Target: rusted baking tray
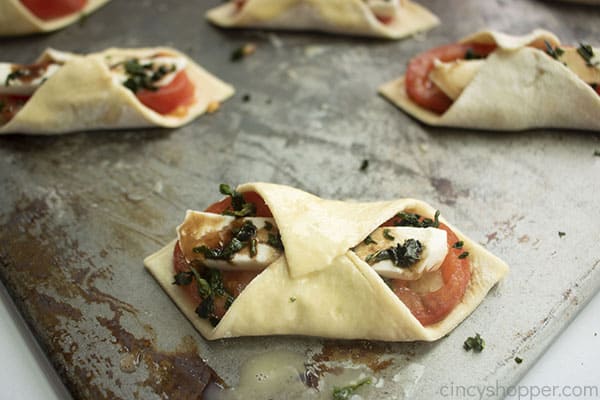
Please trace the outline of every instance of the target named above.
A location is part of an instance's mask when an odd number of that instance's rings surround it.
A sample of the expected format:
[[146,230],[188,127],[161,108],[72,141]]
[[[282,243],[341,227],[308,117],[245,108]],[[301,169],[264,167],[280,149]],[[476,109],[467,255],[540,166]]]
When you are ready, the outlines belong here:
[[[42,346],[75,398],[112,399],[198,398],[206,383],[220,378],[235,387],[241,370],[257,360],[277,368],[298,364],[308,369],[309,384],[333,369],[374,377],[370,398],[441,398],[443,385],[513,385],[600,286],[600,207],[600,160],[593,152],[600,147],[599,134],[564,130],[541,130],[513,133],[434,129],[419,124],[376,95],[376,86],[402,74],[409,57],[419,51],[454,40],[487,26],[517,34],[541,27],[555,31],[566,43],[580,40],[599,44],[600,8],[528,0],[502,0],[420,1],[442,18],[443,24],[429,33],[401,41],[381,41],[316,34],[218,30],[205,22],[203,12],[220,1],[114,1],[81,22],[55,34],[0,40],[1,60],[31,62],[46,46],[82,53],[114,46],[172,45],[186,52],[212,72],[236,86],[237,94],[216,113],[203,117],[181,129],[76,133],[60,137],[0,137],[0,277]],[[202,209],[219,197],[218,184],[258,180],[289,184],[328,198],[370,200],[415,196],[437,206],[448,219],[511,265],[510,276],[492,291],[479,308],[448,336],[434,343],[386,343],[336,341],[297,337],[244,338],[205,342],[141,265],[144,257],[170,241],[187,208]],[[230,52],[245,42],[257,43],[257,53],[241,62],[231,63]],[[480,355],[464,352],[462,342],[477,332],[488,344]],[[370,162],[365,172],[359,168],[364,159]],[[503,396],[500,390],[489,397]]]

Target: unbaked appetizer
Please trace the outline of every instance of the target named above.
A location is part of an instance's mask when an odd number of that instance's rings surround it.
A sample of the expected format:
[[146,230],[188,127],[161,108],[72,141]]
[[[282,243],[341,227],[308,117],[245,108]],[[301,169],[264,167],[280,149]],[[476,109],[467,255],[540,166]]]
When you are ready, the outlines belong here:
[[114,48],[84,56],[47,49],[35,63],[28,65],[0,63],[0,133],[55,134],[86,130],[130,128],[159,126],[164,127],[178,127],[190,121],[233,94],[233,88],[207,72],[182,53],[170,48],[121,49]]
[[145,265],[196,328],[208,339],[254,335],[305,335],[335,338],[395,341],[435,340],[447,334],[474,310],[490,289],[509,271],[506,264],[454,228],[432,207],[421,201],[410,199],[365,203],[326,200],[291,187],[265,183],[248,183],[234,189],[222,184],[220,192],[229,196],[202,211],[188,211],[183,222],[177,229],[177,239],[144,260]]
[[433,125],[499,130],[517,130],[546,127],[600,130],[600,50],[584,43],[572,46],[562,45],[554,34],[540,29],[524,36],[512,36],[497,32],[483,31],[463,39],[457,43],[434,48],[415,57],[409,62],[405,75],[380,87],[380,93],[406,112],[422,122]]
[[239,28],[243,27],[291,30],[306,30],[394,39],[398,39],[418,32],[428,30],[439,24],[439,19],[425,8],[409,0],[230,0],[230,1],[207,12],[206,16],[213,23],[224,28]]

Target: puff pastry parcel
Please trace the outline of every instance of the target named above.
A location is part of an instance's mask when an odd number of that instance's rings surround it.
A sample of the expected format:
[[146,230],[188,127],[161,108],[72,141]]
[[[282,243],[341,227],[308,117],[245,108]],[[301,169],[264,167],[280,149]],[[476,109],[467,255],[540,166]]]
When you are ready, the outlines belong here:
[[439,19],[425,8],[409,0],[230,0],[229,2],[208,11],[206,15],[211,22],[224,28],[241,27],[294,30],[310,30],[334,33],[397,39],[422,31],[428,30],[439,24]]
[[407,113],[428,125],[500,130],[519,130],[544,127],[600,130],[600,50],[582,42],[577,46],[562,45],[557,37],[549,31],[537,30],[523,36],[513,36],[491,31],[482,31],[465,38],[458,43],[436,48],[417,56],[410,61],[405,75],[380,87],[380,93]]
[[450,225],[432,207],[421,201],[410,199],[364,203],[326,200],[291,187],[265,183],[248,183],[233,190],[221,184],[221,192],[230,196],[208,208],[206,212],[188,211],[184,221],[177,229],[178,238],[144,260],[145,266],[204,337],[208,339],[253,335],[305,335],[335,338],[395,341],[435,340],[447,334],[474,310],[490,289],[509,271],[506,264]]
[[0,0],[0,36],[11,36],[53,31],[60,29],[77,21],[82,17],[94,11],[110,0]]
[[210,105],[217,104],[233,94],[233,88],[207,72],[185,55],[171,48],[156,48],[124,49],[112,48],[105,51],[84,56],[52,50],[45,51],[34,64],[28,65],[0,63],[0,134],[12,133],[35,134],[57,134],[85,130],[149,127],[177,127],[187,123],[205,112]]

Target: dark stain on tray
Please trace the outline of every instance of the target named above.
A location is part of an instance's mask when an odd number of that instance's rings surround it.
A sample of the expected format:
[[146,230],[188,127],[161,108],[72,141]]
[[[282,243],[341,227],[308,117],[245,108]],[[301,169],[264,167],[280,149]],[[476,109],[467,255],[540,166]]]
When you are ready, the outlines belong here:
[[459,197],[465,197],[469,196],[469,189],[460,190],[456,190],[453,184],[450,180],[446,178],[436,177],[431,177],[430,182],[432,186],[436,191],[439,197],[439,201],[445,204],[450,206],[454,205]]
[[[111,369],[115,368],[109,356],[98,351],[92,345],[100,343],[115,346],[123,355],[121,369],[126,370],[128,356],[134,368],[128,372],[133,372],[142,365],[146,372],[145,379],[135,383],[138,388],[132,393],[137,397],[144,397],[143,392],[151,391],[164,398],[177,399],[201,398],[204,388],[211,382],[223,383],[201,357],[192,337],[173,353],[158,350],[153,331],[139,322],[136,308],[98,289],[97,282],[110,282],[113,274],[108,266],[95,266],[93,257],[81,250],[77,241],[70,238],[65,228],[51,222],[56,220],[46,198],[29,198],[23,195],[10,215],[3,215],[0,238],[0,277],[28,320],[36,321],[31,327],[75,398],[122,399],[131,397],[124,391],[122,379],[115,379]],[[122,318],[126,315],[131,320],[137,321],[146,333],[140,337],[123,328]],[[90,306],[107,307],[112,313],[112,317],[100,315],[90,317],[89,310]],[[95,378],[103,363],[107,380]],[[108,330],[112,339],[102,336],[102,327]],[[109,254],[103,249],[98,256],[103,259]],[[87,308],[84,313],[78,306]]]

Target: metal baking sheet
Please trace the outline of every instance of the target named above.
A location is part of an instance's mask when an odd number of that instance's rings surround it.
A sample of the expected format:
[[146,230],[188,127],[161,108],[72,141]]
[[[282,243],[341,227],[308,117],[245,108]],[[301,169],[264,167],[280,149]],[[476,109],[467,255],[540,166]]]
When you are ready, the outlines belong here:
[[[75,398],[145,399],[198,397],[206,382],[222,378],[226,384],[236,386],[241,363],[251,358],[283,349],[304,356],[309,365],[335,360],[367,365],[383,386],[377,398],[434,398],[443,396],[443,387],[477,385],[507,387],[515,383],[600,286],[599,224],[600,160],[593,151],[600,148],[599,133],[558,130],[540,130],[512,133],[435,129],[421,125],[376,95],[375,87],[403,73],[407,60],[419,51],[455,40],[486,26],[518,34],[540,26],[556,32],[567,44],[585,40],[597,45],[600,38],[600,9],[532,0],[462,1],[420,1],[441,17],[443,24],[433,31],[402,41],[382,41],[307,33],[220,30],[205,23],[203,12],[220,1],[114,1],[76,25],[50,35],[0,40],[3,61],[31,62],[46,46],[82,53],[114,46],[172,45],[186,52],[212,72],[236,86],[237,94],[219,110],[177,130],[137,130],[79,133],[58,137],[0,137],[0,276],[42,346]],[[143,268],[141,259],[174,238],[174,229],[188,208],[201,209],[218,198],[218,183],[234,184],[258,180],[289,184],[328,198],[372,200],[411,196],[434,204],[463,231],[509,263],[512,272],[459,327],[446,338],[433,343],[395,343],[348,342],[296,337],[245,338],[205,342]],[[257,53],[239,63],[229,62],[230,51],[247,42],[257,43]],[[481,354],[465,353],[461,343],[478,331],[488,344]],[[359,170],[363,160],[370,160],[366,171]],[[502,397],[502,389],[488,395],[492,398]],[[520,365],[512,361],[516,355],[524,360]]]

